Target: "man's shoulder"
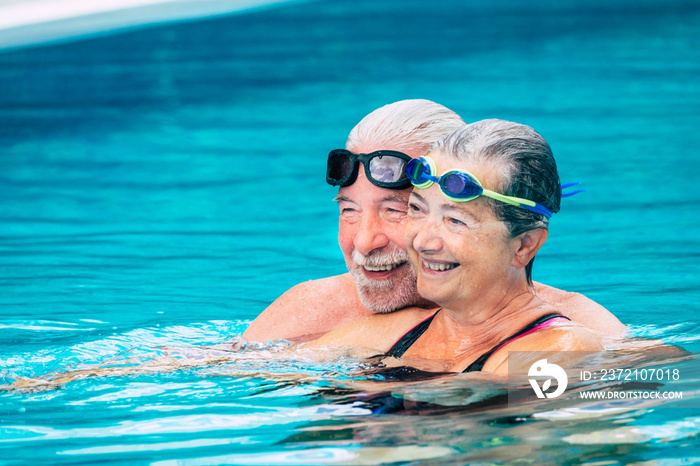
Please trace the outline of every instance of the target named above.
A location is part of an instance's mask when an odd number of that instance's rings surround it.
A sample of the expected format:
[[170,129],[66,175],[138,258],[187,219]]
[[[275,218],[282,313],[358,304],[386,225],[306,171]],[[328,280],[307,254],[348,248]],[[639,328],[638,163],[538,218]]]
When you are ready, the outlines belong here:
[[268,306],[254,321],[243,334],[244,338],[254,341],[266,341],[280,339],[286,339],[300,341],[324,334],[344,323],[355,318],[371,313],[360,301],[353,279],[349,274],[344,274],[300,283],[289,289]]
[[403,308],[396,311],[385,313],[373,313],[354,320],[351,324],[360,327],[364,325],[374,326],[378,327],[383,326],[385,327],[394,326],[400,323],[403,326],[409,325],[412,327],[436,313],[436,309],[432,308],[423,308],[410,306],[412,307]]
[[594,305],[599,306],[598,304],[581,294],[576,292],[572,292],[557,288],[538,282],[534,282],[535,289],[540,297],[549,304],[559,307],[559,305],[572,301],[580,301],[585,300]]
[[329,297],[339,295],[344,296],[350,299],[359,299],[354,281],[349,273],[302,282],[294,286],[285,292],[278,300],[282,298],[290,298],[295,299],[301,297],[305,299],[313,299],[324,300]]
[[268,308],[283,308],[287,313],[291,310],[302,312],[306,310],[311,310],[317,315],[330,316],[334,315],[345,316],[355,318],[372,313],[361,303],[355,283],[352,277],[346,274],[302,282],[289,289],[273,302]]

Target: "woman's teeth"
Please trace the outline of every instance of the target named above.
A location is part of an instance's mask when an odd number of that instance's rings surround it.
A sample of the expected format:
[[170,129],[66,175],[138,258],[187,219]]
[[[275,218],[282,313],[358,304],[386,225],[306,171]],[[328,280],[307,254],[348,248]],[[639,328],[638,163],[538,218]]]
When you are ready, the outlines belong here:
[[433,263],[428,263],[430,262],[423,261],[423,265],[428,268],[432,270],[439,271],[443,271],[452,269],[458,266],[458,264]]

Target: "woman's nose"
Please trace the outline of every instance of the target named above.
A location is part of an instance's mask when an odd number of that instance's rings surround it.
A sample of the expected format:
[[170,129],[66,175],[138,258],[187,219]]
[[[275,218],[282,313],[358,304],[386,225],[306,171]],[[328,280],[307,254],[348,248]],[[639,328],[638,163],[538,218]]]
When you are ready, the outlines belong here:
[[441,229],[434,221],[426,220],[412,226],[414,228],[413,232],[414,236],[412,242],[413,249],[414,249],[420,253],[427,253],[441,251],[443,244],[441,233]]

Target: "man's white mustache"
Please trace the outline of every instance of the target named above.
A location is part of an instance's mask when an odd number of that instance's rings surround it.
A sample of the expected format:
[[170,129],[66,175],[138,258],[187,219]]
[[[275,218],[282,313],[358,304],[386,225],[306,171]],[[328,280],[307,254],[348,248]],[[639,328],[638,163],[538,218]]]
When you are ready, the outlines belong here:
[[359,266],[366,267],[379,267],[393,265],[408,262],[409,258],[407,250],[397,248],[391,251],[380,251],[366,256],[360,253],[355,249],[353,250],[352,255],[353,262]]

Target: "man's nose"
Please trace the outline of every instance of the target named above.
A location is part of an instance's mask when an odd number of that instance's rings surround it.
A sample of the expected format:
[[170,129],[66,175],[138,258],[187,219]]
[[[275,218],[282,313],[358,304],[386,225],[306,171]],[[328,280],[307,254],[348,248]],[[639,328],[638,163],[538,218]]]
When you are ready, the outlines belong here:
[[390,241],[386,231],[387,226],[385,222],[380,218],[378,214],[365,212],[362,216],[359,227],[354,239],[354,246],[357,251],[364,255],[368,255],[376,249],[382,248],[388,245]]

